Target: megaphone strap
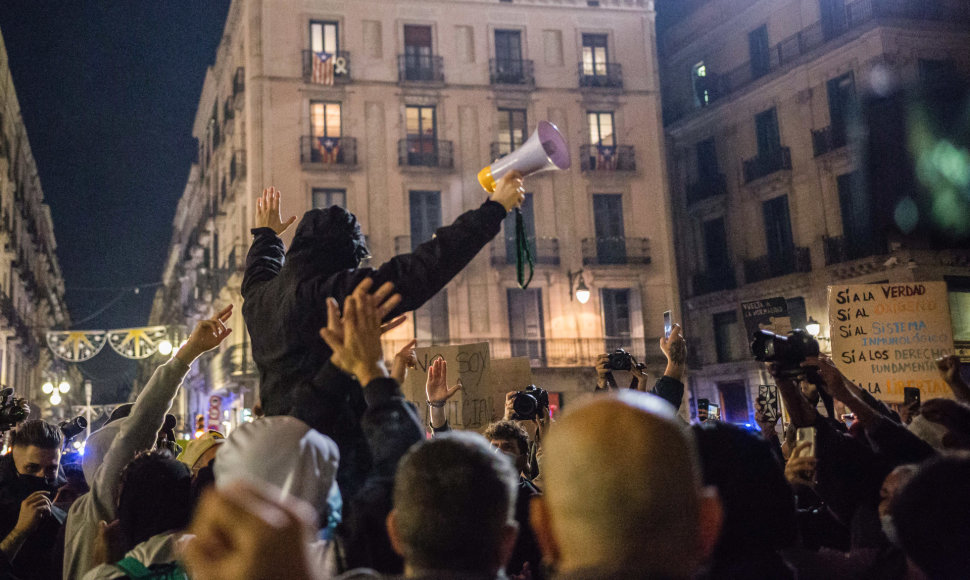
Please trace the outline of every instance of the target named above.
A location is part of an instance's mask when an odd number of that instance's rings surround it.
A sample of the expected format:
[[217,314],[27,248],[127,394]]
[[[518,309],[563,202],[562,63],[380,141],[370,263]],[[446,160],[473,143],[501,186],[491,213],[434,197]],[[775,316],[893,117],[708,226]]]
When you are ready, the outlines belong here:
[[[534,275],[534,257],[531,250],[526,232],[523,215],[520,209],[516,207],[515,211],[516,227],[516,269],[518,285],[522,289],[526,289],[531,282]],[[525,278],[525,266],[528,265],[528,279]]]

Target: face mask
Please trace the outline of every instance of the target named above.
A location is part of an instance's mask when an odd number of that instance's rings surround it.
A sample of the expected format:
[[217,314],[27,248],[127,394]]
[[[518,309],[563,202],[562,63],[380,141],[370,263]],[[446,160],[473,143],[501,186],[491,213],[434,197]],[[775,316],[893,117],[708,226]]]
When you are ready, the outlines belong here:
[[881,528],[884,534],[891,544],[898,546],[899,542],[898,533],[896,529],[891,515],[885,515],[880,517]]

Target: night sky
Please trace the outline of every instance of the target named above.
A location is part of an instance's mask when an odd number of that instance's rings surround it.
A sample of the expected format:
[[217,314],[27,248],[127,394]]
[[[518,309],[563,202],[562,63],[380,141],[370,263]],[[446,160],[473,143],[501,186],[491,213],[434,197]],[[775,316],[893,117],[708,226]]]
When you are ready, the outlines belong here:
[[[119,1],[115,0],[0,0],[0,26],[9,56],[10,67],[46,201],[51,206],[60,264],[64,275],[72,320],[81,322],[117,298],[117,302],[102,313],[74,327],[81,329],[109,329],[145,325],[155,290],[147,287],[138,294],[120,288],[159,282],[171,235],[171,225],[196,149],[191,130],[207,66],[214,61],[230,0]],[[135,367],[107,348],[81,368],[88,376],[121,386],[132,378]]]

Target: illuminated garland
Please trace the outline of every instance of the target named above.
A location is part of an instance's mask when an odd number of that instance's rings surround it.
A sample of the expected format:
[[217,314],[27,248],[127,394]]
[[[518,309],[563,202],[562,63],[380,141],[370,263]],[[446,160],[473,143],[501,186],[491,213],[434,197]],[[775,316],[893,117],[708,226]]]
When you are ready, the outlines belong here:
[[147,327],[123,329],[106,331],[98,330],[74,331],[51,331],[46,334],[47,343],[54,355],[64,360],[72,362],[82,362],[91,359],[101,351],[105,344],[109,344],[116,353],[126,358],[135,360],[147,358],[157,352],[160,344],[168,338],[168,328],[164,326]]

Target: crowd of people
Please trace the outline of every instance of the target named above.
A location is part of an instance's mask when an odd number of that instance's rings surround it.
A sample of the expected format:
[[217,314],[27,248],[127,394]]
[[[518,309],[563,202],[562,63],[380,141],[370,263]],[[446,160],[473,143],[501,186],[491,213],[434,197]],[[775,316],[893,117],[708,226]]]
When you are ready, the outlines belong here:
[[[63,435],[57,427],[39,420],[26,421],[9,432],[10,453],[0,458],[0,577],[27,579],[191,578],[200,580],[369,578],[748,579],[945,579],[970,577],[970,391],[953,356],[939,360],[939,369],[954,395],[905,408],[902,416],[854,385],[826,356],[807,357],[800,372],[769,366],[791,422],[783,429],[759,402],[757,431],[702,417],[687,425],[678,415],[684,396],[687,343],[678,324],[658,345],[669,364],[652,387],[634,364],[629,387],[619,387],[605,355],[594,361],[598,381],[554,421],[545,406],[529,421],[513,413],[516,385],[511,385],[504,416],[479,433],[451,429],[444,404],[459,391],[442,359],[432,363],[426,383],[429,425],[401,391],[410,346],[386,366],[380,336],[443,287],[498,231],[505,214],[523,200],[520,175],[503,177],[489,201],[438,231],[432,240],[376,269],[358,267],[368,251],[354,215],[336,207],[306,213],[287,252],[279,236],[295,219],[281,220],[278,191],[267,189],[258,200],[254,241],[247,260],[242,306],[261,380],[261,402],[266,415],[225,435],[210,430],[175,451],[163,426],[181,383],[194,361],[226,340],[232,305],[198,324],[183,347],[154,373],[133,404],[121,407],[87,439],[80,471],[61,466]],[[837,407],[855,418],[848,427]],[[796,439],[807,428],[813,439]]]

